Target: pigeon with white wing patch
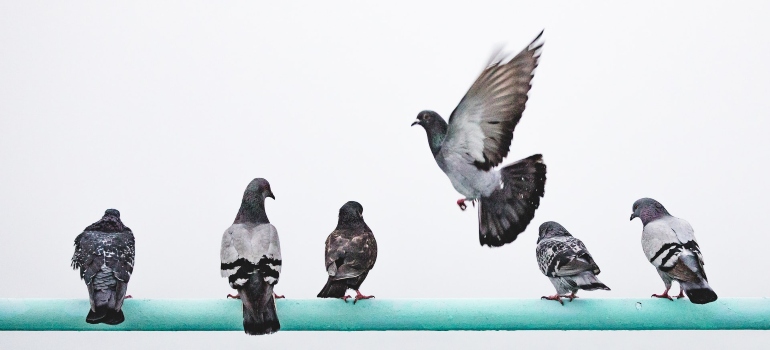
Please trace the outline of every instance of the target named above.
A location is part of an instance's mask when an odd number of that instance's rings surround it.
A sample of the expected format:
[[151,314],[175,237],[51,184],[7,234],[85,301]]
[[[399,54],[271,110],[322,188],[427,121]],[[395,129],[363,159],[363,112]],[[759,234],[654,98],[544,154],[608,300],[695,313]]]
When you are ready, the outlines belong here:
[[474,83],[450,116],[448,123],[436,112],[426,110],[419,113],[413,125],[421,125],[426,130],[430,149],[438,165],[449,178],[454,188],[465,197],[456,202],[465,211],[467,201],[478,202],[479,235],[480,243],[492,247],[502,246],[515,240],[531,221],[543,195],[546,178],[546,167],[539,153],[499,169],[493,169],[507,156],[515,128],[523,114],[535,69],[538,64],[542,43],[536,44],[542,32],[526,48],[508,62],[496,55]]
[[274,285],[278,283],[282,263],[279,238],[275,227],[269,222],[265,210],[265,198],[275,198],[267,180],[258,177],[250,182],[244,193],[241,206],[233,224],[223,233],[221,247],[221,275],[228,278],[230,286],[237,291],[243,305],[243,330],[250,335],[272,334],[280,329],[275,303]]
[[677,298],[683,298],[685,293],[693,304],[705,304],[717,300],[717,295],[710,286],[705,273],[703,256],[694,235],[694,231],[691,225],[685,220],[672,216],[660,202],[650,198],[643,198],[636,201],[633,205],[630,220],[639,217],[643,224],[642,239],[642,247],[648,260],[656,269],[664,283],[666,290],[661,294],[652,294],[653,297],[673,299],[668,293],[672,285],[672,281],[677,281],[680,286],[680,292]]
[[563,305],[561,298],[566,297],[571,301],[578,296],[574,295],[579,289],[588,290],[610,290],[610,288],[601,282],[596,275],[600,274],[600,269],[581,240],[574,237],[561,225],[552,221],[541,224],[536,250],[536,255],[541,272],[550,279],[557,292],[555,295],[541,297],[545,299],[558,301]]

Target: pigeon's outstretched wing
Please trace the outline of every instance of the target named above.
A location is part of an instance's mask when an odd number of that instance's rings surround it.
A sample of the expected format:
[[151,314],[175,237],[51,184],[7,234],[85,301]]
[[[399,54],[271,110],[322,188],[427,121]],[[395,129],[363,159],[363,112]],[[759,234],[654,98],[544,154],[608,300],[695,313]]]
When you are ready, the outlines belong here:
[[528,46],[506,64],[498,55],[493,56],[491,62],[474,83],[449,118],[447,134],[442,147],[442,152],[449,152],[461,154],[468,154],[473,158],[475,166],[482,170],[488,170],[497,165],[507,156],[512,139],[514,129],[521,118],[527,101],[534,70],[537,66],[542,44],[535,44],[541,36],[542,32]]
[[574,276],[586,271],[590,271],[594,274],[599,274],[600,270],[598,266],[594,261],[584,244],[579,239],[569,236],[561,236],[543,240],[538,245],[536,250],[538,263],[542,273],[549,277],[559,277]]
[[329,235],[326,240],[325,261],[326,268],[329,275],[332,279],[337,280],[358,277],[372,269],[376,261],[377,255],[377,244],[371,231],[368,227],[364,227],[363,232],[353,232],[353,230],[347,229],[336,230]]

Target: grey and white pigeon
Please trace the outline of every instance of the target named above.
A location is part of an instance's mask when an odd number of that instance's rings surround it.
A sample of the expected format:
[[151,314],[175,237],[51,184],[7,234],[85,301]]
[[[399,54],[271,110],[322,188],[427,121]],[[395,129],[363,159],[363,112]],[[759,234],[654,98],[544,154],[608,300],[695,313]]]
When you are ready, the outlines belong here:
[[596,275],[600,274],[600,269],[581,240],[574,237],[560,224],[551,220],[542,224],[539,228],[539,236],[536,249],[536,255],[541,272],[550,279],[557,292],[554,296],[542,296],[543,299],[559,301],[563,305],[561,298],[566,297],[571,301],[578,296],[574,295],[579,289],[588,290],[610,290],[610,288],[601,282]]
[[420,112],[412,125],[421,125],[426,131],[430,149],[439,167],[446,173],[455,189],[465,197],[456,202],[465,211],[467,201],[478,202],[479,232],[480,244],[492,247],[502,246],[515,240],[531,221],[543,195],[546,178],[546,167],[540,154],[536,154],[499,169],[493,169],[507,156],[515,128],[523,114],[535,69],[538,64],[542,43],[536,44],[542,32],[524,50],[505,64],[499,54],[494,56],[488,66],[477,79],[452,113],[447,124],[436,112],[427,110]]
[[365,296],[358,290],[374,265],[377,257],[377,245],[374,235],[363,219],[363,207],[358,202],[350,201],[340,207],[337,227],[327,238],[325,244],[325,266],[329,276],[325,285],[318,295],[319,298],[340,298],[346,301],[350,296],[346,295],[347,288],[355,290],[354,305],[358,300],[371,298],[375,296]]
[[668,293],[672,285],[672,281],[677,281],[680,286],[680,292],[677,298],[684,298],[683,293],[687,295],[691,302],[697,304],[704,304],[717,300],[717,295],[709,285],[704,268],[704,261],[692,227],[687,221],[670,215],[662,204],[652,198],[643,198],[636,201],[633,205],[633,212],[629,220],[639,217],[643,224],[642,239],[642,247],[647,258],[656,269],[665,285],[665,291],[661,294],[652,294],[653,297],[673,299]]
[[275,303],[274,285],[278,283],[282,263],[279,238],[276,228],[270,223],[265,211],[265,198],[275,198],[267,180],[259,177],[250,182],[244,193],[241,205],[233,224],[223,233],[221,247],[221,275],[228,278],[230,286],[238,291],[238,296],[242,301],[244,331],[251,335],[272,334],[280,329]]
[[80,276],[85,282],[89,293],[90,309],[85,321],[92,324],[103,323],[113,325],[121,324],[125,319],[122,307],[126,294],[127,286],[134,268],[135,254],[135,241],[132,231],[121,222],[119,210],[108,209],[100,220],[87,227],[74,241],[75,251],[71,261],[72,268],[80,270]]

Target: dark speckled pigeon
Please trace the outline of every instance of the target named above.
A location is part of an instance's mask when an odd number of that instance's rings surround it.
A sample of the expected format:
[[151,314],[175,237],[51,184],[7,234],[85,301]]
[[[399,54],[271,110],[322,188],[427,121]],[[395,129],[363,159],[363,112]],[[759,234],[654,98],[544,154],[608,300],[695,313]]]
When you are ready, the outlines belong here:
[[122,323],[124,319],[122,308],[129,280],[133,271],[135,255],[134,238],[132,231],[121,222],[119,210],[107,209],[101,220],[89,226],[74,239],[75,251],[71,261],[73,269],[80,269],[80,276],[85,281],[89,294],[91,308],[85,321],[93,324],[102,323],[113,325]]
[[241,205],[233,224],[223,233],[221,245],[221,275],[228,278],[230,286],[238,291],[238,297],[242,302],[244,331],[251,335],[272,334],[280,329],[275,303],[276,296],[273,292],[274,285],[278,283],[282,262],[279,238],[275,227],[269,222],[265,210],[265,198],[275,198],[267,180],[258,177],[250,182],[244,193]]
[[366,296],[360,293],[359,288],[374,265],[377,257],[377,244],[373,234],[363,219],[363,207],[357,202],[349,201],[339,209],[338,224],[334,231],[327,237],[325,245],[325,265],[329,277],[324,287],[318,295],[319,298],[340,298],[346,301],[350,297],[345,294],[348,288],[356,291],[355,304],[358,300],[373,298],[373,296]]
[[574,295],[579,289],[588,290],[611,290],[596,277],[601,271],[582,241],[574,237],[561,225],[552,221],[542,223],[539,229],[540,233],[537,243],[536,254],[541,272],[549,278],[557,291],[555,295],[541,297],[550,300],[556,300],[563,304],[561,298],[566,297],[571,301],[578,296]]
[[698,244],[694,236],[694,231],[692,227],[687,221],[670,215],[662,204],[651,198],[643,198],[636,201],[632,208],[633,212],[630,219],[640,218],[643,224],[643,229],[641,242],[646,257],[656,269],[664,283],[666,290],[661,294],[652,294],[653,297],[673,299],[668,293],[674,280],[680,284],[680,292],[677,298],[684,298],[683,293],[687,295],[691,302],[697,304],[704,304],[717,300],[717,295],[709,285],[704,268],[704,260]]
[[419,113],[413,125],[422,125],[426,131],[431,151],[439,167],[446,173],[455,189],[465,197],[456,202],[465,211],[467,201],[474,203],[478,200],[479,236],[481,245],[500,246],[514,241],[531,221],[543,195],[546,178],[546,167],[539,153],[499,169],[493,169],[507,156],[515,128],[523,114],[535,69],[538,64],[542,43],[536,44],[542,33],[529,45],[506,64],[500,55],[495,55],[449,117],[448,123],[435,112],[426,110]]

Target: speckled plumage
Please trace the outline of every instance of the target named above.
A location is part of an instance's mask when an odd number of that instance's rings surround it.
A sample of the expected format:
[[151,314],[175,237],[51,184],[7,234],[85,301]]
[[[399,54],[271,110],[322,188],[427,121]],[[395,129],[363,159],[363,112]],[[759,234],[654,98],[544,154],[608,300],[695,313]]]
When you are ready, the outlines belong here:
[[598,289],[611,290],[596,277],[601,271],[581,240],[574,237],[561,225],[552,221],[542,223],[539,229],[540,235],[537,242],[536,255],[541,272],[550,279],[557,291],[556,299],[560,296],[566,296],[570,292],[572,299],[579,289],[588,290],[594,290]]
[[508,154],[514,130],[523,114],[535,69],[538,64],[542,43],[538,44],[539,35],[527,47],[507,63],[497,54],[474,83],[450,116],[448,123],[436,112],[426,110],[419,113],[417,119],[412,125],[420,125],[425,128],[430,148],[436,162],[448,177],[454,188],[468,200],[478,200],[479,236],[481,245],[500,246],[514,241],[531,221],[543,195],[546,178],[546,167],[540,154],[533,155],[498,170],[494,169]]
[[347,289],[358,290],[376,261],[378,251],[376,241],[372,232],[363,219],[363,208],[358,202],[350,201],[340,208],[337,227],[327,238],[325,244],[325,266],[329,277],[326,284],[317,296],[321,298],[343,298]]
[[135,256],[134,237],[132,231],[122,223],[119,212],[114,209],[108,209],[100,220],[89,226],[74,239],[75,251],[71,262],[73,269],[80,269],[80,277],[85,281],[89,294],[91,309],[85,320],[90,323],[120,324],[124,319],[122,305],[126,294],[127,286],[133,271]]

